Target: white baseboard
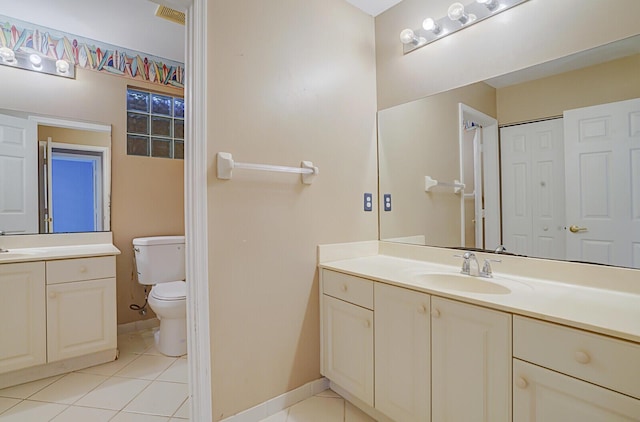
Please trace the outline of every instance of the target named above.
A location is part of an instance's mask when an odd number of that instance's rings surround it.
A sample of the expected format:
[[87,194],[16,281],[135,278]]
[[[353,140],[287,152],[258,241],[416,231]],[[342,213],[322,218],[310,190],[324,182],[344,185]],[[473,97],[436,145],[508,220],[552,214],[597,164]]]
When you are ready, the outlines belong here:
[[146,329],[158,327],[160,325],[160,321],[156,318],[152,318],[144,320],[136,321],[129,323],[121,324],[117,326],[117,333],[118,335],[131,333],[141,331]]
[[329,388],[329,380],[325,378],[320,378],[304,385],[237,414],[233,416],[224,419],[220,422],[257,422],[291,406],[294,404],[313,396]]

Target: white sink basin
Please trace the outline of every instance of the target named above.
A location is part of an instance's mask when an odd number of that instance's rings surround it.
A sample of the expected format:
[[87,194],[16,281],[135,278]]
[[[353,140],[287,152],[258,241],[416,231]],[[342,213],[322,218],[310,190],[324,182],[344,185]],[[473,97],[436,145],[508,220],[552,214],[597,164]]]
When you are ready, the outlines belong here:
[[511,289],[488,278],[475,277],[463,274],[447,273],[427,273],[414,276],[416,280],[426,287],[435,289],[459,291],[471,293],[488,294],[507,294],[511,293]]

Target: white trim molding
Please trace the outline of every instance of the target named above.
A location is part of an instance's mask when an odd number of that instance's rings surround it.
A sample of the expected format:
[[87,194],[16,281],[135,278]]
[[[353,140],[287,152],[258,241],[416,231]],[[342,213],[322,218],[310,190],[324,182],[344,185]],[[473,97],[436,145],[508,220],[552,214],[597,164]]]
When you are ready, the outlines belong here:
[[220,422],[258,422],[312,396],[316,395],[329,388],[330,381],[326,378],[320,378],[295,389],[273,398],[251,408],[230,417],[224,419]]
[[189,382],[191,401],[191,421],[212,421],[212,390],[208,261],[207,200],[207,67],[207,0],[193,0],[186,12],[186,81],[185,92],[186,108],[185,179],[185,224],[186,246],[187,308],[189,370]]
[[102,124],[69,120],[42,116],[31,115],[28,119],[37,123],[35,124],[42,125],[73,129],[97,132],[103,132],[111,134],[112,130],[111,126]]

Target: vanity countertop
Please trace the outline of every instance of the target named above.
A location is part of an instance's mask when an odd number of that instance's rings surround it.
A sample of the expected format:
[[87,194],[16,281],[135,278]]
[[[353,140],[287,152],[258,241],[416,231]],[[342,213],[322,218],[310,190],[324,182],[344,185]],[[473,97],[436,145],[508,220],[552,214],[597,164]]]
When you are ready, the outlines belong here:
[[9,263],[14,263],[52,260],[104,256],[111,256],[120,254],[120,250],[116,248],[113,244],[88,244],[86,245],[48,246],[44,247],[22,248],[12,248],[5,252],[0,252],[0,264]]
[[494,272],[495,278],[481,278],[505,287],[511,291],[505,294],[478,293],[435,287],[421,279],[422,275],[431,273],[459,275],[461,268],[425,261],[402,258],[378,254],[370,256],[320,263],[320,267],[389,284],[503,311],[557,323],[640,343],[640,286],[638,292],[619,291],[541,279],[502,275],[498,272]]

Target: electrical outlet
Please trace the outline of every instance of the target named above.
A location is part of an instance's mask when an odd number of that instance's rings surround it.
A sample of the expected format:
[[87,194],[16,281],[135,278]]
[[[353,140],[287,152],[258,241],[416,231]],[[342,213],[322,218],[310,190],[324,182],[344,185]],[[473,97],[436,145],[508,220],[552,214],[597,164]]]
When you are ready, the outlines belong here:
[[364,211],[368,211],[366,212],[372,211],[373,207],[372,198],[372,194],[370,193],[365,193],[364,196]]
[[384,197],[384,211],[390,211],[392,210],[391,199],[391,194],[384,194],[383,199]]

